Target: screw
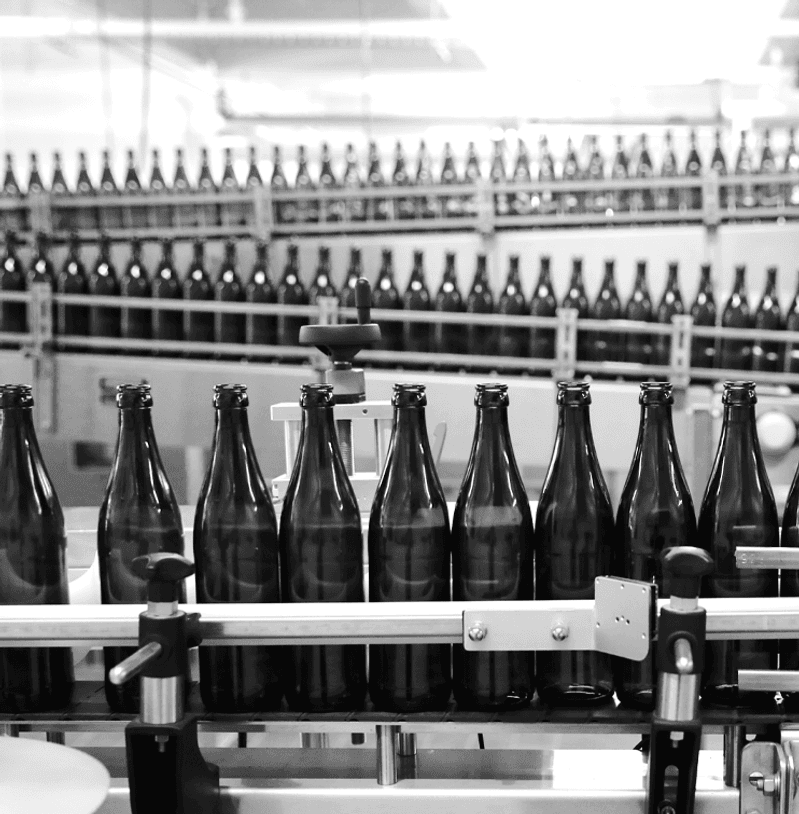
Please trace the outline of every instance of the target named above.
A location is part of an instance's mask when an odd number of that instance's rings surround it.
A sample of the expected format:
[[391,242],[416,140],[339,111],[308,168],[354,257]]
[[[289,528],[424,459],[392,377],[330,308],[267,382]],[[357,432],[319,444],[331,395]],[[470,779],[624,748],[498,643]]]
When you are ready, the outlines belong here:
[[565,625],[559,624],[552,628],[551,633],[554,640],[559,641],[563,641],[567,639],[569,635],[569,628]]
[[659,810],[660,814],[676,814],[675,808],[670,804],[668,803],[661,806]]
[[476,622],[469,628],[468,633],[469,639],[474,642],[482,641],[486,638],[488,630],[482,622]]

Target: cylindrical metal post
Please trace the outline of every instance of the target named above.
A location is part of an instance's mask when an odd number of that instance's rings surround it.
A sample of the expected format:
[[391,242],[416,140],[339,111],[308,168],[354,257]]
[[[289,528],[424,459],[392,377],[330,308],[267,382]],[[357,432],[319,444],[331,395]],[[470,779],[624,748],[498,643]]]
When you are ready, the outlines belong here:
[[413,733],[408,733],[400,731],[398,742],[398,754],[402,757],[406,757],[415,756],[417,752],[417,748],[416,735]]
[[339,445],[343,461],[348,475],[354,475],[354,456],[353,443],[352,422],[348,419],[336,420],[336,426]]
[[741,784],[741,757],[745,741],[745,726],[725,726],[723,736],[724,770],[724,784],[729,787],[739,788]]
[[46,738],[47,742],[61,745],[65,745],[65,733],[58,731],[48,731],[46,734]]
[[329,736],[325,733],[302,733],[301,736],[302,748],[327,748],[329,745]]
[[19,737],[20,731],[19,726],[14,724],[0,724],[0,736]]
[[397,760],[397,737],[401,727],[394,725],[376,725],[376,732],[377,741],[376,748],[377,780],[378,785],[391,785],[396,784],[398,779]]

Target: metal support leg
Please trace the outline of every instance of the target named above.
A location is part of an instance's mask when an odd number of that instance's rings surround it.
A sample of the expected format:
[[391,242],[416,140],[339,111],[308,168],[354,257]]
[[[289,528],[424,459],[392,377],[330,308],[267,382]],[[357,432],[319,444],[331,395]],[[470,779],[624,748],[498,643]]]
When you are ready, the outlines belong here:
[[329,736],[325,733],[302,733],[301,738],[303,748],[327,748],[329,745]]
[[339,445],[343,461],[348,475],[354,475],[354,455],[353,444],[352,421],[348,419],[336,421],[336,427]]
[[376,748],[377,768],[377,784],[382,785],[391,785],[396,784],[398,779],[397,760],[397,737],[401,727],[394,725],[376,725],[377,744]]
[[20,730],[18,725],[12,724],[0,724],[0,736],[19,737]]
[[407,733],[400,731],[398,742],[398,754],[402,757],[406,757],[415,756],[417,752],[417,747],[416,734],[412,733]]
[[745,726],[725,726],[723,736],[724,768],[724,781],[726,786],[730,787],[739,788],[741,784],[741,757],[745,741]]
[[205,452],[202,447],[190,446],[185,449],[184,457],[186,474],[186,489],[187,503],[194,505],[198,500],[202,487],[205,475],[206,464],[205,461]]
[[58,731],[48,731],[46,734],[46,738],[47,742],[61,745],[65,745],[65,733]]

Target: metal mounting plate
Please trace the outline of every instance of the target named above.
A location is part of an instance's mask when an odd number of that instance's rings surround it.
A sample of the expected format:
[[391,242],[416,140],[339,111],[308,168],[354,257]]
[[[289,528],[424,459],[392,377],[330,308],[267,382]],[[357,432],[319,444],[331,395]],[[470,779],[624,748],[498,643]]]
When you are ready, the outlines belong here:
[[[782,808],[780,804],[782,797],[781,793],[788,783],[787,772],[787,760],[781,744],[755,741],[744,746],[741,759],[740,814],[751,814],[756,811],[760,814],[782,814]],[[757,777],[765,779],[774,789],[768,789],[769,793],[757,788]]]

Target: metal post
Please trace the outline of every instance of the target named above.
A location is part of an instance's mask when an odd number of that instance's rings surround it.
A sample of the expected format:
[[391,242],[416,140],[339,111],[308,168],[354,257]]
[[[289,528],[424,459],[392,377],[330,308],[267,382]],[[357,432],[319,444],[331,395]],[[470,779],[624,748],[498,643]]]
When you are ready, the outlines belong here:
[[578,313],[576,309],[558,308],[557,313],[558,322],[556,332],[556,359],[553,371],[556,380],[563,380],[572,379],[575,375],[577,351]]
[[400,731],[398,742],[398,754],[402,757],[409,757],[417,755],[417,748],[416,733],[409,733]]
[[398,779],[397,762],[397,739],[400,729],[398,725],[376,725],[377,744],[376,748],[377,770],[377,784],[382,785],[391,785],[396,784]]
[[745,726],[725,726],[723,736],[724,770],[724,784],[729,787],[739,788],[741,784],[741,757],[745,741]]
[[302,748],[328,748],[329,744],[329,738],[327,733],[302,733],[301,738]]
[[340,450],[347,474],[351,476],[355,474],[352,423],[349,419],[335,421],[339,445]]
[[677,315],[672,317],[672,331],[670,353],[671,378],[675,387],[685,389],[690,384],[690,373],[693,318],[689,315]]
[[61,745],[65,745],[65,733],[58,731],[48,731],[46,734],[46,739],[48,743],[53,743]]
[[5,723],[0,725],[0,736],[15,737],[19,737],[20,730],[18,725]]

